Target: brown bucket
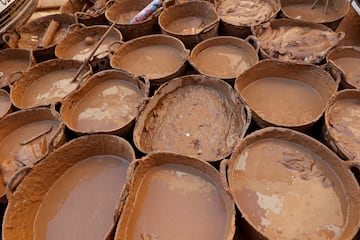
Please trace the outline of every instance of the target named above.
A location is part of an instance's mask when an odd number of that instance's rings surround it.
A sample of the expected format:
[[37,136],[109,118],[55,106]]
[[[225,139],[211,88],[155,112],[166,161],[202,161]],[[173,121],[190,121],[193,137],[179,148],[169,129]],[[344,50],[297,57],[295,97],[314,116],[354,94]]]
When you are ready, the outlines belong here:
[[190,49],[200,42],[206,39],[217,36],[218,32],[219,18],[215,10],[214,5],[208,2],[204,1],[192,1],[177,5],[174,5],[164,9],[160,14],[158,21],[159,24],[163,33],[176,37],[184,43],[186,47]]
[[12,111],[12,105],[11,101],[10,96],[6,90],[0,89],[0,120]]
[[241,229],[247,229],[246,239],[339,239],[353,239],[360,227],[360,187],[350,168],[360,168],[360,161],[343,161],[334,153],[320,142],[304,134],[288,129],[270,127],[254,132],[239,142],[230,160],[224,160],[221,164],[221,174],[225,182],[229,182],[230,191],[236,204],[242,215],[241,224]]
[[31,51],[23,49],[14,49],[8,48],[0,51],[0,71],[3,75],[0,79],[0,88],[7,86],[9,81],[11,81],[11,77],[17,72],[25,71],[27,69],[35,62]]
[[[73,25],[74,30],[70,30],[70,32],[63,40],[59,42],[55,48],[55,53],[56,57],[63,59],[71,59],[83,61],[88,57],[104,34],[109,28],[109,26],[102,25],[98,25],[87,27],[83,25]],[[102,43],[94,55],[100,58],[108,55],[108,49],[111,43],[118,41],[122,41],[122,36],[119,30],[113,28],[111,32],[106,36]]]
[[54,112],[47,108],[36,108],[38,109],[21,110],[8,115],[0,121],[0,161],[1,165],[0,167],[2,176],[0,182],[2,201],[5,194],[4,183],[7,183],[10,190],[16,187],[17,180],[23,176],[24,170],[26,173],[26,170],[53,150],[65,142],[64,124],[62,124],[58,113]]
[[342,47],[339,47],[332,50],[327,56],[327,62],[329,62],[339,69],[342,73],[342,77],[341,86],[344,88],[355,88],[360,89],[360,46],[346,46]]
[[283,61],[287,61],[299,63],[314,64],[320,63],[326,56],[329,51],[340,43],[344,36],[343,32],[336,33],[324,25],[320,24],[291,19],[276,19],[257,26],[252,27],[252,33],[258,38],[261,47],[260,50],[261,57],[266,59],[271,58]]
[[190,55],[189,62],[199,73],[206,75],[223,79],[231,83],[233,83],[236,77],[247,69],[254,65],[259,61],[258,54],[259,47],[256,38],[249,36],[244,40],[239,38],[228,36],[220,36],[205,40],[195,46]]
[[48,106],[60,101],[64,97],[69,94],[81,85],[83,80],[92,73],[90,67],[85,68],[75,82],[71,83],[71,81],[82,64],[81,61],[66,59],[55,59],[53,60],[46,61],[35,65],[22,74],[20,78],[11,87],[10,95],[14,106],[21,109],[42,106]]
[[[350,4],[348,0],[331,0],[331,1],[325,0],[317,2],[313,8],[314,0],[281,0],[281,9],[283,14],[287,17],[291,19],[295,19],[304,21],[317,23],[321,23],[326,25],[335,31],[337,27],[341,21],[348,13],[350,8]],[[326,2],[328,1],[328,5],[326,8]]]
[[131,167],[131,177],[123,193],[119,209],[120,217],[114,240],[131,239],[171,239],[175,235],[177,239],[198,240],[220,240],[232,240],[235,230],[235,214],[234,203],[224,188],[218,171],[209,164],[198,159],[176,154],[159,152],[151,154],[133,163]]
[[138,37],[156,33],[158,32],[157,19],[160,12],[162,8],[157,9],[153,14],[146,19],[138,23],[130,24],[130,20],[139,12],[149,4],[153,0],[136,0],[138,1],[130,0],[114,0],[112,6],[110,3],[108,8],[105,12],[106,19],[112,24],[112,23],[116,22],[116,27],[120,30],[123,35],[124,39],[127,41]]
[[61,115],[68,128],[79,134],[94,133],[99,132],[123,135],[128,134],[133,125],[138,108],[143,98],[148,97],[149,87],[149,83],[145,84],[140,78],[119,70],[106,70],[93,75],[82,87],[62,100]]
[[220,160],[228,156],[232,152],[236,142],[244,136],[249,126],[251,118],[251,113],[249,109],[243,102],[241,98],[231,86],[225,82],[219,79],[202,75],[189,75],[176,78],[162,85],[141,109],[137,117],[133,136],[136,147],[141,151],[145,153],[157,151],[168,151],[187,155],[211,162]]
[[157,86],[173,78],[183,74],[185,71],[186,63],[189,53],[182,42],[178,39],[174,37],[161,34],[155,34],[134,39],[125,43],[115,43],[120,45],[120,47],[114,51],[110,57],[110,64],[113,68],[127,71],[137,76],[144,75],[150,80],[151,85]]
[[345,159],[352,159],[350,160],[360,159],[360,145],[359,143],[360,135],[359,131],[360,127],[360,90],[350,89],[352,90],[345,90],[338,92],[330,102],[325,112],[325,122],[323,126],[323,136],[329,146],[340,156]]
[[232,0],[215,0],[216,10],[220,18],[219,33],[226,35],[230,35],[242,38],[245,38],[251,34],[251,26],[260,24],[263,22],[268,21],[276,17],[281,7],[280,0],[264,0],[258,1],[240,0],[236,1]]
[[54,14],[38,18],[18,28],[13,32],[6,33],[2,36],[4,41],[12,48],[19,48],[23,49],[32,50],[36,61],[40,62],[46,60],[51,59],[55,57],[54,52],[56,44],[62,40],[66,36],[67,32],[69,26],[75,23],[75,18],[68,14]]
[[[292,128],[297,130],[306,131],[318,121],[323,114],[330,98],[336,93],[340,79],[340,74],[332,69],[329,69],[330,73],[323,67],[270,60],[263,60],[246,71],[236,79],[234,87],[240,94],[250,107],[253,113],[253,117],[256,123],[261,127],[265,127],[273,125]],[[336,79],[332,78],[332,73]]]
[[[36,234],[40,234],[52,227],[48,232],[50,239],[104,239],[113,229],[117,220],[116,208],[124,184],[127,180],[126,173],[129,163],[135,159],[135,154],[130,144],[125,140],[119,137],[110,135],[91,135],[78,138],[63,145],[31,169],[29,174],[20,184],[10,199],[8,206],[6,210],[2,227],[2,235],[4,240],[37,239]],[[68,216],[61,210],[68,209],[69,205],[78,216]],[[54,204],[59,204],[58,209],[54,210],[54,206],[50,205],[52,199]],[[50,214],[49,219],[43,219],[43,213]],[[103,182],[95,181],[101,173]],[[61,212],[65,215],[65,219],[58,219]],[[81,183],[86,183],[90,186],[86,188]],[[55,197],[59,192],[65,195]],[[45,206],[49,207],[48,211],[43,210]],[[93,187],[94,191],[90,192],[89,187]],[[73,200],[72,205],[66,200]],[[40,221],[44,221],[43,225],[39,226]],[[78,172],[81,165],[82,173]],[[45,220],[55,220],[51,223]],[[81,204],[78,199],[84,200]],[[108,157],[104,158],[95,160],[100,157]],[[83,232],[78,231],[83,227]],[[43,239],[49,239],[49,237],[44,237]],[[105,173],[107,167],[109,171]],[[59,189],[57,193],[54,189]]]

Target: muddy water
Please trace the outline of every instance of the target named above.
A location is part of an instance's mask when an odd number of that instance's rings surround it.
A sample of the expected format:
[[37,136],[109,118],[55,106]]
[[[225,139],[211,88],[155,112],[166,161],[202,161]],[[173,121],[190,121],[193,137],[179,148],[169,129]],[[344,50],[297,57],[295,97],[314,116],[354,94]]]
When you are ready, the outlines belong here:
[[340,68],[343,73],[344,73],[346,81],[351,84],[357,88],[360,88],[360,58],[355,58],[348,57],[344,58],[340,58],[332,60],[336,65],[336,66]]
[[197,34],[201,32],[203,27],[205,27],[205,21],[203,18],[194,16],[188,16],[190,17],[186,17],[178,19],[172,22],[168,25],[166,26],[166,30],[173,33],[185,35],[190,35]]
[[335,186],[331,178],[319,163],[317,156],[300,146],[281,140],[272,138],[256,142],[247,147],[237,159],[231,181],[235,192],[235,198],[247,219],[269,239],[287,240],[298,239],[311,240],[309,239],[326,240],[336,239],[345,223],[340,200],[335,189],[340,187]]
[[8,111],[11,105],[11,102],[9,97],[7,96],[1,96],[0,94],[0,118],[4,116]]
[[71,82],[77,71],[77,69],[73,68],[68,69],[52,71],[42,76],[35,81],[28,87],[26,88],[23,99],[23,106],[28,107],[38,106],[43,105],[48,105],[57,101],[59,101],[64,97],[73,91],[77,88],[78,84],[77,82],[71,83]]
[[325,102],[317,91],[309,85],[306,84],[300,81],[283,78],[268,77],[259,79],[253,82],[244,88],[241,93],[252,110],[256,112],[260,117],[272,123],[280,125],[293,126],[300,125],[311,122],[321,115],[325,106]]
[[136,16],[138,12],[140,12],[140,10],[138,11],[133,11],[121,13],[120,14],[117,20],[116,21],[117,23],[124,24],[129,24],[131,19]]
[[126,179],[126,173],[128,165],[127,161],[116,156],[108,155],[100,155],[88,158],[76,164],[69,169],[54,183],[45,196],[38,210],[34,224],[34,239],[39,240],[51,239],[54,240],[60,239],[95,240],[103,239],[113,222],[113,218],[122,188]]
[[[330,22],[335,20],[339,17],[338,16],[337,10],[333,7],[329,7],[325,15],[324,8],[325,10],[325,5],[316,4],[314,8],[312,8],[313,3],[301,3],[299,4],[293,4],[282,7],[282,9],[288,16],[305,21],[316,22]],[[330,3],[331,5],[331,0]]]
[[196,56],[195,60],[195,64],[198,69],[202,72],[209,75],[218,77],[223,78],[233,78],[242,73],[251,66],[251,62],[247,55],[245,51],[238,47],[228,44],[226,45],[213,46],[203,50]]
[[153,239],[169,239],[178,240],[182,239],[193,240],[214,240],[225,239],[228,222],[228,217],[225,203],[218,189],[208,177],[199,171],[191,168],[174,164],[166,164],[151,169],[145,176],[141,184],[128,225],[126,235],[126,240]]
[[73,125],[77,130],[86,131],[93,131],[97,130],[101,131],[112,130],[122,127],[134,119],[137,112],[137,106],[139,105],[142,95],[135,84],[119,80],[108,80],[91,89],[79,102],[74,109],[72,116]]
[[360,99],[344,99],[335,103],[329,110],[328,115],[328,119],[330,126],[329,130],[334,138],[335,138],[336,144],[342,148],[344,152],[345,152],[354,159],[360,159],[360,141],[359,143],[360,135]]
[[[0,72],[4,73],[5,77],[9,77],[11,73],[13,73],[19,71],[23,71],[27,69],[30,63],[29,64],[29,60],[21,59],[17,59],[8,58],[4,59],[0,59]],[[12,56],[7,56],[10,57]]]
[[120,61],[116,65],[120,68],[128,71],[136,75],[145,75],[151,79],[164,77],[168,75],[177,71],[179,67],[183,64],[183,57],[179,51],[175,48],[170,46],[162,45],[152,45],[150,46],[142,47],[135,50],[122,57]]
[[224,0],[218,5],[217,11],[222,20],[235,25],[244,25],[249,26],[253,24],[257,24],[262,22],[268,19],[273,15],[275,11],[270,1],[256,0]]

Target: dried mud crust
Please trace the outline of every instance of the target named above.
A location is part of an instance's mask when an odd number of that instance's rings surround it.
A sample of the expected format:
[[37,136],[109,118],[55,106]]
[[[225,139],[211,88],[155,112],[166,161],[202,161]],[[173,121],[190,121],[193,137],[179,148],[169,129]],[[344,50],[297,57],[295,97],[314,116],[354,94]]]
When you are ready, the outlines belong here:
[[234,145],[241,134],[243,127],[240,120],[235,113],[237,110],[235,104],[231,102],[224,96],[213,88],[207,86],[191,85],[176,90],[162,98],[157,105],[147,117],[144,129],[141,138],[141,144],[146,151],[155,151],[159,150],[166,151],[171,151],[197,157],[204,160],[213,160],[226,155],[232,151]]

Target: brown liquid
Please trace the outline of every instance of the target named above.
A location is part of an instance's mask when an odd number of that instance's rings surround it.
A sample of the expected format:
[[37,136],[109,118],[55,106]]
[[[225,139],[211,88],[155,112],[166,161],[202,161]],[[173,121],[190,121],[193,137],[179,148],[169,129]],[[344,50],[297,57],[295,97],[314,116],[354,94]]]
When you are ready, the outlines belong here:
[[4,73],[4,77],[9,77],[11,73],[13,73],[19,71],[23,71],[27,69],[30,63],[29,64],[29,60],[22,59],[18,59],[7,58],[3,59],[0,59],[0,72]]
[[116,21],[117,23],[124,24],[129,24],[131,19],[137,15],[140,11],[140,10],[138,11],[133,11],[121,13],[120,14],[117,20]]
[[300,19],[300,20],[320,23],[323,22],[329,22],[334,21],[338,18],[338,14],[336,8],[332,7],[328,7],[325,15],[324,8],[325,10],[325,5],[316,4],[313,9],[312,6],[314,4],[310,3],[306,4],[307,3],[301,3],[299,4],[293,4],[285,6],[282,7],[282,12],[283,10],[286,14],[292,18]]
[[178,19],[172,22],[168,25],[167,24],[166,29],[170,32],[178,34],[189,35],[196,34],[200,32],[205,25],[204,19],[200,18],[201,17],[189,16],[191,17],[186,17]]
[[77,71],[74,67],[70,69],[58,70],[45,74],[32,83],[25,91],[23,99],[23,106],[30,107],[48,105],[55,102],[59,101],[77,88],[78,84],[77,82],[71,83],[71,82]]
[[34,224],[34,239],[39,240],[52,239],[50,240],[77,239],[96,240],[103,239],[113,223],[113,218],[122,188],[126,180],[126,173],[128,165],[127,161],[116,156],[106,155],[102,156],[96,156],[88,158],[76,164],[69,169],[54,183],[45,196],[38,210]]
[[345,58],[340,58],[333,60],[332,60],[336,65],[336,66],[340,68],[343,73],[344,73],[346,81],[351,84],[357,88],[360,88],[360,58],[353,58],[347,57]]
[[332,134],[335,139],[337,145],[353,159],[360,159],[360,99],[344,99],[335,103],[329,110],[328,115],[328,119],[330,126],[329,130]]
[[272,4],[267,1],[261,0],[223,0],[217,8],[217,11],[222,20],[235,25],[249,25],[258,24],[267,20],[275,13],[275,11],[272,6]]
[[5,96],[0,96],[0,118],[1,118],[8,112],[11,105],[11,102],[9,97]]
[[137,107],[139,104],[142,96],[135,84],[119,80],[109,80],[98,85],[87,93],[79,102],[76,106],[72,114],[73,124],[76,129],[83,131],[100,131],[113,130],[124,126],[132,120],[134,119],[137,112]]
[[130,219],[127,226],[126,240],[153,239],[167,239],[178,240],[182,239],[191,240],[214,240],[225,239],[228,223],[228,217],[225,203],[219,191],[209,178],[197,170],[187,167],[174,164],[166,164],[161,166],[155,167],[146,174],[139,188]]
[[198,70],[205,74],[222,78],[234,78],[250,67],[251,63],[247,56],[245,51],[240,48],[228,44],[226,45],[214,46],[207,48],[203,50],[196,56],[195,60],[195,64]]
[[126,70],[136,75],[145,75],[152,79],[164,77],[168,75],[177,71],[179,67],[183,64],[184,60],[180,52],[176,49],[170,46],[162,45],[153,45],[139,48],[133,51],[122,57],[119,63],[117,64],[119,68]]
[[325,104],[319,93],[312,87],[300,81],[283,78],[268,77],[259,79],[246,86],[241,92],[242,95],[253,111],[254,111],[262,118],[272,123],[280,125],[293,126],[309,123],[313,121],[322,114]]
[[336,193],[334,184],[327,174],[329,171],[324,172],[319,163],[318,157],[301,146],[277,139],[265,139],[249,145],[237,159],[234,166],[234,171],[231,177],[231,182],[235,191],[235,198],[244,216],[249,221],[269,239],[288,240],[296,239],[311,240],[324,240],[337,239],[345,223],[340,200]]

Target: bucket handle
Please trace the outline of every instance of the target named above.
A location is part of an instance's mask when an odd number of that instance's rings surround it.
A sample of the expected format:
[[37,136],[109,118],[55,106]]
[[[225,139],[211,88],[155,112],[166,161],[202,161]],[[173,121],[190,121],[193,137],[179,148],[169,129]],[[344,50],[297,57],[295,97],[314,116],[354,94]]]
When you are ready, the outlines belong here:
[[349,161],[344,161],[345,164],[347,168],[351,171],[351,168],[358,168],[356,169],[360,170],[360,160],[347,160]]
[[260,46],[260,44],[258,40],[255,36],[251,35],[249,35],[249,36],[245,38],[245,41],[249,43],[249,44],[253,46],[256,52],[259,52]]
[[[11,48],[17,48],[18,46],[18,42],[20,38],[20,34],[15,31],[6,31],[2,36],[2,40]],[[15,35],[15,39],[14,37]]]
[[83,24],[78,22],[75,23],[70,25],[67,30],[66,35],[72,34],[74,32],[81,29],[85,28],[87,27]]
[[9,181],[6,186],[6,195],[8,199],[11,198],[19,184],[23,181],[26,176],[29,175],[32,169],[32,167],[30,166],[24,166],[16,171],[13,175]]
[[242,111],[242,112],[245,117],[245,123],[244,127],[245,131],[242,133],[240,138],[243,138],[246,134],[247,131],[246,131],[249,127],[251,123],[252,117],[252,112],[250,108],[247,104],[244,104],[244,105],[241,111]]
[[340,70],[336,68],[333,64],[329,63],[327,63],[321,66],[321,67],[330,74],[335,81],[337,85],[338,87],[341,81],[342,74]]
[[[5,78],[9,87],[12,88],[15,83],[21,78],[25,75],[24,74],[23,71],[17,71],[12,73],[8,76],[10,77]],[[15,77],[17,74],[20,75],[19,77],[15,78]]]
[[223,159],[220,164],[220,172],[221,182],[223,187],[226,193],[227,192],[229,194],[232,199],[234,199],[233,195],[230,190],[228,182],[228,178],[227,171],[229,167],[229,159]]
[[[140,75],[136,77],[138,78],[136,79],[138,79],[143,82],[144,82],[145,86],[145,96],[148,96],[149,95],[150,87],[150,82],[149,77],[148,77],[144,75]],[[140,89],[140,86],[139,87]]]
[[[115,53],[124,43],[125,42],[119,41],[115,41],[111,43],[108,48],[109,59],[111,59]],[[118,45],[118,47],[114,47],[117,45]]]
[[110,0],[106,2],[105,7],[105,11],[109,9],[115,2],[115,0]]

